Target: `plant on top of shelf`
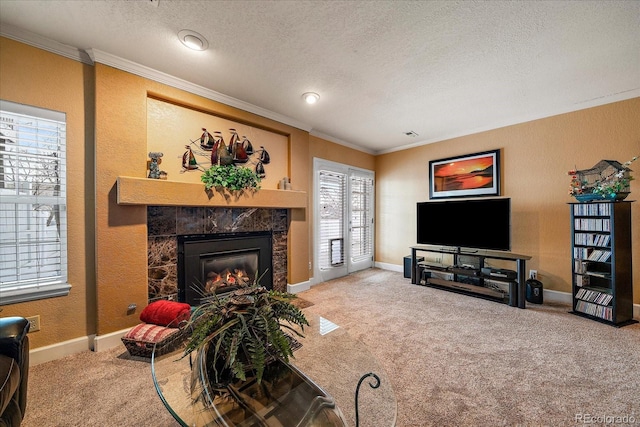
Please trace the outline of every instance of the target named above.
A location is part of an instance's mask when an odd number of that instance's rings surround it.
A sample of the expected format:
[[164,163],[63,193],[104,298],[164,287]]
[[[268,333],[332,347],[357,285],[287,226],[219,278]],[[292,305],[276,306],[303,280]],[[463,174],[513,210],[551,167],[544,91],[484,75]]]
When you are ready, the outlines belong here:
[[631,175],[629,167],[631,163],[638,159],[638,155],[623,164],[621,169],[607,176],[596,183],[592,193],[596,194],[600,194],[606,197],[616,195],[622,193],[630,193],[630,181],[634,179]]
[[245,167],[239,167],[232,164],[230,165],[213,165],[202,174],[201,180],[205,185],[206,190],[211,190],[212,188],[221,189],[226,189],[232,191],[249,190],[256,191],[260,189],[261,178],[257,173],[250,169]]
[[579,201],[584,201],[601,199],[622,200],[630,193],[630,181],[634,179],[631,175],[630,164],[639,158],[636,156],[623,164],[616,161],[610,160],[602,160],[590,169],[580,170],[572,170],[567,173],[571,176],[569,195],[576,197]]

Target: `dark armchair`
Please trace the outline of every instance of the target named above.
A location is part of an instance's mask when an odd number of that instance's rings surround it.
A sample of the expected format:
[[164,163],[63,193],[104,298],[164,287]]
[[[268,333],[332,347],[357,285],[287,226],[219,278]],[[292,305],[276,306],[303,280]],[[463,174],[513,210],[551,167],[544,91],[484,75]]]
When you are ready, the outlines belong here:
[[27,391],[29,364],[29,342],[27,334],[29,329],[29,322],[21,317],[0,318],[0,426],[16,427],[20,425],[24,416],[27,402]]

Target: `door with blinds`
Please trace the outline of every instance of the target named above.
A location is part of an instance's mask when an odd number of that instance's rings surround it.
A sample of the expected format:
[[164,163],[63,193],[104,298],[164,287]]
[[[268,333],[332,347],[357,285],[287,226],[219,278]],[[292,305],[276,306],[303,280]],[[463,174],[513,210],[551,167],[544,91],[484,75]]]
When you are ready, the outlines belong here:
[[373,266],[374,230],[373,206],[374,194],[374,176],[373,172],[319,159],[314,159],[314,226],[315,234],[314,245],[314,277],[320,282],[347,275],[349,273]]

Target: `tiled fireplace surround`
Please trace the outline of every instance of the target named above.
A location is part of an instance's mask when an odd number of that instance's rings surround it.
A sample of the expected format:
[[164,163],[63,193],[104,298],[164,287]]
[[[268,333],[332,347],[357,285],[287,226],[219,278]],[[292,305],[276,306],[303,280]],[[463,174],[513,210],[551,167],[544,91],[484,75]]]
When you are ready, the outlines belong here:
[[148,294],[149,302],[161,298],[176,299],[178,290],[177,277],[177,241],[179,235],[209,234],[262,231],[271,231],[273,246],[273,289],[283,292],[287,290],[287,240],[289,224],[289,209],[259,208],[186,207],[180,206],[147,206],[148,248]]

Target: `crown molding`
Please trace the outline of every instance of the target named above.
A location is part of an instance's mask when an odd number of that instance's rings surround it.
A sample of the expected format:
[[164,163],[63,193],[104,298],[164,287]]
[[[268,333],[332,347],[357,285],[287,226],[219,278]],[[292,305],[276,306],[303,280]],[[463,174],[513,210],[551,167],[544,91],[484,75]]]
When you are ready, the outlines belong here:
[[94,65],[90,58],[83,50],[67,45],[8,24],[3,24],[0,30],[0,36],[8,38],[58,55],[90,65]]
[[217,92],[142,65],[96,49],[88,49],[84,50],[73,47],[8,24],[3,24],[0,31],[1,36],[56,54],[93,66],[97,62],[170,86],[258,115],[308,132],[311,130],[311,126],[307,124],[297,120]]
[[496,122],[479,127],[445,135],[430,139],[419,141],[415,143],[378,151],[374,154],[380,155],[409,149],[457,138],[511,126],[551,117],[583,110],[630,99],[640,97],[640,87],[604,96],[557,107],[552,110],[541,111],[521,116],[517,118],[500,122]]
[[346,147],[372,155],[376,155],[378,152],[368,149],[364,148],[360,146],[350,143],[344,141],[334,137],[317,131],[312,129],[310,132],[310,134],[316,137],[321,138],[326,140]]
[[179,89],[201,96],[205,98],[249,112],[309,132],[312,128],[307,124],[294,119],[234,98],[173,76],[142,65],[96,49],[87,49],[86,51],[94,63],[100,63]]

